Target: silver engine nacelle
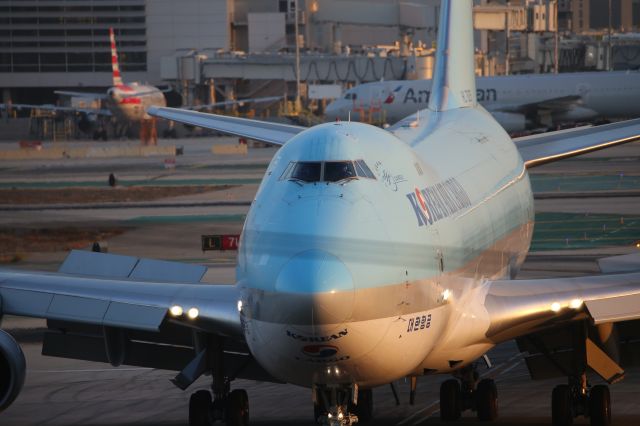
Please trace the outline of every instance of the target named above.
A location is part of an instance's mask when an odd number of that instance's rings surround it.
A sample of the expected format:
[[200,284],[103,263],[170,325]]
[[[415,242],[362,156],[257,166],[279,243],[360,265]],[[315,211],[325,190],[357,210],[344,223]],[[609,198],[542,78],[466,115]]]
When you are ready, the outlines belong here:
[[13,337],[0,329],[0,413],[10,406],[19,394],[24,384],[26,371],[26,361],[22,350]]
[[528,121],[523,114],[503,112],[491,112],[491,114],[494,118],[505,130],[508,133],[516,132],[525,130],[529,127],[528,125]]

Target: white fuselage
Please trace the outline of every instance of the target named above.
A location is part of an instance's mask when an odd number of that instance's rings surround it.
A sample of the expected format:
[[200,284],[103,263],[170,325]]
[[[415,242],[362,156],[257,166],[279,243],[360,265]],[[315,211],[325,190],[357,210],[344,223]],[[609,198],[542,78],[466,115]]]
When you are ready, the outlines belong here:
[[130,122],[139,122],[145,120],[150,120],[151,118],[147,113],[148,108],[152,106],[162,107],[166,106],[166,101],[162,92],[154,86],[135,83],[131,83],[113,87],[109,89],[107,105],[113,114],[120,118]]
[[[477,78],[477,99],[508,132],[517,131],[546,124],[551,125],[592,120],[596,118],[632,118],[640,116],[640,103],[636,102],[640,94],[640,72],[633,71],[551,74],[535,74]],[[327,107],[326,116],[328,120],[347,119],[350,112],[353,119],[359,119],[361,114],[370,115],[376,111],[390,124],[427,107],[431,91],[431,80],[414,80],[410,81],[390,81],[363,84],[347,91],[344,97],[335,101]]]
[[[416,126],[396,131],[396,135],[359,123],[333,123],[315,127],[299,134],[284,146],[272,160],[245,223],[238,261],[238,278],[242,291],[242,316],[247,342],[256,360],[278,379],[301,385],[353,383],[368,387],[427,371],[445,372],[475,360],[494,344],[484,335],[490,323],[482,303],[486,290],[483,280],[513,276],[522,262],[530,244],[533,216],[532,193],[524,164],[507,134],[484,110],[468,108],[444,114],[430,113]],[[360,178],[339,183],[318,182],[303,183],[285,178],[292,162],[364,160],[377,179]],[[402,140],[419,140],[410,146]]]

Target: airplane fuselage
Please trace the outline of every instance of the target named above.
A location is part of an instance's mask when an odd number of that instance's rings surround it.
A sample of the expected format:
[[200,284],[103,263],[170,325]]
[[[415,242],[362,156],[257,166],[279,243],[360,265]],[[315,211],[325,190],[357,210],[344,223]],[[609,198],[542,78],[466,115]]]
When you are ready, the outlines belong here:
[[107,104],[112,113],[121,119],[131,122],[139,122],[145,120],[150,120],[151,118],[147,113],[148,107],[155,106],[161,107],[166,106],[166,100],[163,94],[157,87],[149,85],[143,85],[136,83],[132,83],[111,87],[108,92],[108,100]]
[[[367,387],[386,383],[408,375],[450,371],[476,359],[493,345],[479,324],[489,321],[483,305],[484,280],[513,276],[521,264],[530,245],[533,223],[533,200],[528,176],[517,150],[503,129],[482,109],[463,109],[446,115],[431,113],[421,122],[393,134],[369,125],[354,123],[329,123],[304,131],[282,147],[271,162],[247,217],[240,247],[237,273],[242,292],[242,317],[248,345],[259,363],[278,379],[301,385],[355,383]],[[288,177],[297,163],[364,160],[376,179],[360,177],[339,182],[314,181],[304,182]],[[430,134],[412,146],[402,141],[421,133]],[[436,121],[438,130],[430,131]]]
[[[640,95],[640,73],[636,71],[618,71],[614,72],[594,72],[551,74],[536,74],[490,77],[477,77],[477,101],[482,104],[507,131],[517,131],[543,124],[554,125],[571,122],[582,122],[597,118],[631,118],[640,116],[640,104],[636,101]],[[328,119],[346,119],[350,111],[353,119],[359,119],[361,112],[379,109],[387,121],[392,123],[427,107],[431,93],[431,80],[412,80],[369,83],[358,86],[348,91],[344,98],[336,100],[327,108],[326,115]]]

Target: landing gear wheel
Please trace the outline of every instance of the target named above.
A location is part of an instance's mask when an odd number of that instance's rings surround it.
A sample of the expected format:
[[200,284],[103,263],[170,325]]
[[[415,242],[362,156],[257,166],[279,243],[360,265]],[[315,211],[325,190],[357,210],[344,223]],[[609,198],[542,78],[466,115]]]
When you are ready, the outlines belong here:
[[553,389],[552,396],[552,426],[571,426],[573,423],[572,399],[570,385],[558,385]]
[[234,390],[229,395],[227,409],[227,426],[248,426],[249,422],[249,403],[247,394],[245,390]]
[[476,398],[477,416],[480,421],[492,421],[498,418],[498,397],[496,383],[491,379],[484,379],[479,382],[476,391]]
[[589,406],[590,422],[591,426],[609,426],[611,423],[611,413],[610,394],[608,386],[604,385],[596,385],[591,390],[589,398]]
[[361,389],[358,393],[358,404],[352,408],[353,413],[358,417],[358,423],[361,424],[366,423],[372,420],[373,416],[373,397],[371,389]]
[[320,424],[319,418],[327,413],[327,411],[323,404],[318,402],[319,403],[314,403],[314,419],[316,423]]
[[210,410],[212,402],[211,393],[206,390],[200,390],[191,395],[189,405],[189,426],[211,426],[210,414]]
[[454,421],[460,418],[461,414],[461,390],[459,382],[454,379],[449,379],[442,383],[440,389],[440,416],[443,421]]

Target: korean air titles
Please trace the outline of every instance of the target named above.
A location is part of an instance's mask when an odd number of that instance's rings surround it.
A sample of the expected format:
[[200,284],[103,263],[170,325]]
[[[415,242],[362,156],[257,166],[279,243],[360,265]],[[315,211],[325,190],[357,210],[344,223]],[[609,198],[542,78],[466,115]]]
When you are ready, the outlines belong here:
[[471,206],[472,204],[466,191],[454,177],[443,182],[421,189],[417,188],[412,192],[406,195],[415,212],[419,227],[430,225],[455,213]]

